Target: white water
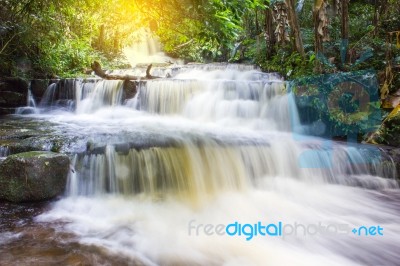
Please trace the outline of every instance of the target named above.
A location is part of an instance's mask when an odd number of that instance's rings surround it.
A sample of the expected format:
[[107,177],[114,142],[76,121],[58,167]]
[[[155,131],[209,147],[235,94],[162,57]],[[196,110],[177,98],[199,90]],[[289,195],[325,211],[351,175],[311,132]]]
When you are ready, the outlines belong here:
[[0,146],[0,158],[5,157],[7,157],[9,154],[9,148],[6,146]]
[[[74,161],[75,171],[70,177],[65,198],[55,203],[53,209],[38,217],[37,221],[62,221],[65,225],[55,225],[58,230],[72,232],[78,236],[81,243],[100,246],[112,254],[140,261],[148,265],[395,265],[400,258],[397,251],[400,241],[398,184],[390,179],[382,178],[383,174],[392,178],[395,173],[379,168],[379,156],[373,151],[361,151],[355,146],[338,145],[326,140],[298,135],[303,131],[291,95],[285,93],[285,84],[279,78],[253,70],[195,67],[175,74],[173,79],[152,81],[138,84],[138,93],[135,99],[123,99],[120,81],[100,81],[88,90],[82,82],[74,96],[76,109],[73,113],[55,111],[39,116],[66,127],[64,131],[87,136],[89,141],[87,152],[76,154]],[[243,236],[209,236],[204,233],[189,234],[189,222],[195,225],[204,224],[257,223],[318,224],[341,224],[350,229],[361,226],[380,226],[384,228],[384,236],[357,236],[353,234],[279,237],[258,236],[249,241]]]
[[23,114],[38,113],[36,102],[31,90],[31,82],[28,87],[27,98],[27,103],[25,107],[18,107],[15,112],[17,114]]

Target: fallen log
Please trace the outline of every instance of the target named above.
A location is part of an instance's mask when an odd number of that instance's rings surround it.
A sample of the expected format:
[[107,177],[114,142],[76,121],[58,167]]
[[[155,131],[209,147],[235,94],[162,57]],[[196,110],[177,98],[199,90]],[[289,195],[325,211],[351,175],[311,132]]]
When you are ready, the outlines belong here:
[[95,61],[91,64],[91,69],[94,71],[95,75],[107,80],[149,80],[161,78],[163,77],[159,77],[153,76],[150,73],[151,67],[152,69],[152,64],[148,65],[147,69],[146,70],[146,76],[142,77],[138,76],[127,75],[109,74],[105,73],[105,72],[102,68],[99,62]]

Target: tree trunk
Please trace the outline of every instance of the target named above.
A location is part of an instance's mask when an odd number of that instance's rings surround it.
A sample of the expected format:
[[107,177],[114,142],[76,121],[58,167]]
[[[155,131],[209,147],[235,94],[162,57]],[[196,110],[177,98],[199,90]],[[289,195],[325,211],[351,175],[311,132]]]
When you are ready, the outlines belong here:
[[320,35],[318,30],[320,21],[319,20],[319,9],[315,9],[314,7],[313,14],[314,28],[315,48],[315,55],[317,55],[317,60],[315,60],[315,72],[319,73],[322,72],[322,65],[319,59],[318,55],[322,53],[323,53],[323,43],[322,38],[324,38]]
[[[317,56],[317,58],[323,58],[323,53],[324,51],[323,46],[323,42],[329,41],[329,34],[328,30],[329,22],[327,11],[327,6],[324,0],[314,0],[313,16],[314,26],[315,48],[315,53]],[[316,71],[318,72],[322,71],[322,65],[320,60],[316,60]]]
[[105,37],[105,29],[104,25],[101,25],[100,27],[100,31],[98,41],[98,46],[99,50],[101,50],[102,52],[103,49]]
[[380,24],[381,19],[386,16],[386,15],[388,8],[388,0],[375,0],[374,7],[375,5],[373,24],[375,28],[374,31],[374,35],[375,37],[378,33],[378,31]]
[[266,37],[265,35],[266,43],[266,57],[268,60],[271,59],[274,52],[274,48],[276,41],[273,26],[273,16],[272,9],[269,7],[265,9],[265,31]]
[[341,27],[341,38],[344,39],[348,40],[349,38],[349,9],[348,11],[349,0],[343,0],[342,4],[342,8]]
[[288,16],[289,22],[292,32],[294,39],[296,51],[302,56],[304,57],[305,55],[303,44],[301,37],[301,35],[298,18],[297,17],[295,9],[295,4],[294,0],[286,0],[286,4],[288,9]]
[[254,34],[258,35],[259,33],[259,29],[258,14],[258,8],[255,8],[254,13],[255,11],[255,27],[256,33]]
[[91,64],[91,68],[97,76],[107,80],[150,80],[160,78],[162,77],[156,77],[151,75],[150,73],[151,67],[152,69],[152,64],[149,65],[146,70],[146,75],[147,76],[143,77],[128,75],[115,75],[105,73],[105,72],[102,68],[99,62],[95,61]]
[[114,39],[113,46],[114,52],[118,52],[119,50],[119,31],[117,30],[115,34]]
[[[347,43],[348,43],[349,37],[349,9],[348,11],[349,0],[343,0],[342,3],[342,8],[341,27],[341,36],[342,42]],[[348,59],[347,51],[343,56],[343,64],[347,63]]]
[[379,7],[378,0],[375,0],[374,7],[374,16],[373,20],[374,30],[373,35],[376,36],[378,32],[379,20]]
[[332,6],[333,14],[334,16],[338,15],[339,8],[338,5],[337,0],[333,0],[332,2],[333,2]]

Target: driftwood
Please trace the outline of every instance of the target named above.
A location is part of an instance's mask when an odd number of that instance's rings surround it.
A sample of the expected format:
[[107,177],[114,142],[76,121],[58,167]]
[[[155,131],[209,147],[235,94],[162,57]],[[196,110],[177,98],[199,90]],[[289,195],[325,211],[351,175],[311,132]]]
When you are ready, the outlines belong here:
[[99,62],[95,61],[91,64],[91,69],[93,70],[96,75],[104,79],[111,80],[149,80],[161,78],[161,77],[152,76],[150,73],[151,67],[152,69],[152,64],[148,65],[147,69],[146,70],[146,75],[147,76],[143,77],[128,75],[108,74],[107,74],[103,71],[101,66]]

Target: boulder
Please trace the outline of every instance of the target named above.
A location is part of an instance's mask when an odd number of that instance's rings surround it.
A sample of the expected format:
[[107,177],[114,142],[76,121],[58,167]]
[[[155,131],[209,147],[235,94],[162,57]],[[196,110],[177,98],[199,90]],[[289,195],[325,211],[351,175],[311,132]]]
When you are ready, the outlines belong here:
[[125,80],[123,84],[124,95],[124,99],[126,100],[129,99],[134,98],[137,92],[137,90],[136,85],[134,81],[126,80]]
[[70,167],[70,162],[68,156],[61,154],[50,152],[34,151],[36,152],[28,152],[11,155],[0,165],[0,199],[16,202],[41,201],[50,199],[55,197],[63,192],[65,188]]

